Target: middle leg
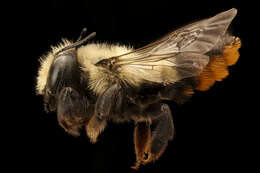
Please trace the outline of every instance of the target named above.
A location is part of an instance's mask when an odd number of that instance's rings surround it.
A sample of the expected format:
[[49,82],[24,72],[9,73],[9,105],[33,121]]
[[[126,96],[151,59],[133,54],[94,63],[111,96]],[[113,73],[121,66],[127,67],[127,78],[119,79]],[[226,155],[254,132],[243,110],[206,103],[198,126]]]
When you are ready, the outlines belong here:
[[114,84],[109,88],[101,95],[98,98],[95,105],[95,110],[94,114],[86,126],[86,131],[92,143],[95,143],[99,134],[103,131],[106,125],[108,119],[112,117],[110,116],[114,114],[117,112],[121,110],[123,99],[123,92],[121,86],[118,84]]

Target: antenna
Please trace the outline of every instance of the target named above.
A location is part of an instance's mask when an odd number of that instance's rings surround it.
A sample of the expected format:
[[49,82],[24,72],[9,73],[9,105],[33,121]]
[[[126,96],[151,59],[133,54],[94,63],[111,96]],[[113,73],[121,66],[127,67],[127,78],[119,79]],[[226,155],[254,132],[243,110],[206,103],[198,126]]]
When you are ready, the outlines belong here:
[[83,29],[79,37],[76,42],[60,50],[54,54],[54,56],[58,55],[60,53],[69,49],[76,48],[82,45],[91,39],[96,36],[96,32],[94,32],[85,37],[86,38],[81,39],[85,34],[87,30],[87,28],[83,28]]

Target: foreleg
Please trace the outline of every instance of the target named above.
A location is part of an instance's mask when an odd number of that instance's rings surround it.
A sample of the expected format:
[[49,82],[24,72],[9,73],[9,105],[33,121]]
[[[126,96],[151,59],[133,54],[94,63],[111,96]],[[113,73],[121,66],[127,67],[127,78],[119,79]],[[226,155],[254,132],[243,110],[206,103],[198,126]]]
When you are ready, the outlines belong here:
[[76,136],[80,136],[79,130],[84,124],[87,120],[90,113],[91,115],[91,108],[88,103],[87,98],[81,95],[74,89],[70,87],[64,87],[59,94],[57,104],[57,115],[58,121],[61,127],[63,127],[66,131],[72,135]]

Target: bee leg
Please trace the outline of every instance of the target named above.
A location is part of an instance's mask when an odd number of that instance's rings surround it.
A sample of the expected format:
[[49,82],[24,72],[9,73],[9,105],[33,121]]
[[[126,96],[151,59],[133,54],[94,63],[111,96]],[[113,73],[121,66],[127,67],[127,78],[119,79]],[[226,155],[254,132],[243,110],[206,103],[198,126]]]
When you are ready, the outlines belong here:
[[155,103],[157,104],[152,104],[148,106],[146,110],[144,112],[145,115],[151,117],[152,119],[152,123],[151,128],[152,132],[151,137],[149,148],[149,154],[147,159],[143,160],[142,164],[145,164],[158,159],[162,154],[165,150],[167,146],[169,140],[172,140],[174,135],[174,128],[173,121],[170,109],[168,105],[163,103]]
[[95,143],[99,134],[103,131],[106,125],[106,123],[110,116],[117,112],[118,111],[120,111],[123,99],[123,92],[121,86],[118,84],[114,84],[109,88],[101,95],[98,98],[95,107],[95,111],[93,116],[90,120],[86,127],[86,131],[88,136],[89,136],[91,142]]
[[139,122],[135,125],[134,134],[134,139],[136,158],[136,162],[135,166],[134,166],[130,168],[137,169],[138,169],[140,165],[143,161],[143,160],[147,160],[147,157],[149,152],[151,136],[150,122]]
[[58,121],[61,127],[63,127],[65,131],[74,136],[78,136],[80,135],[79,130],[84,124],[84,123],[86,119],[86,112],[88,105],[88,103],[85,97],[81,96],[76,90],[70,87],[64,87],[60,92],[58,96],[57,107],[57,113]]

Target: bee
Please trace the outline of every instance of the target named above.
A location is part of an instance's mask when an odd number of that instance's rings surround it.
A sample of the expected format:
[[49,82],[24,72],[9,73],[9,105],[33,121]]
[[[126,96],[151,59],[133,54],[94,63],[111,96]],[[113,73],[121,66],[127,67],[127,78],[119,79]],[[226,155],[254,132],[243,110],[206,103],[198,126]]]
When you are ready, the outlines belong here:
[[181,104],[188,100],[196,91],[206,91],[217,81],[221,81],[228,76],[228,66],[234,65],[239,57],[240,39],[228,33],[227,29],[237,13],[235,8],[218,14],[213,17],[198,21],[180,28],[145,46],[137,49],[119,44],[86,43],[95,36],[95,32],[85,37],[86,29],[83,30],[78,40],[74,42],[63,39],[61,43],[50,50],[45,56],[41,57],[37,79],[36,90],[37,94],[42,95],[46,111],[57,111],[57,119],[59,124],[65,131],[74,136],[80,136],[80,129],[85,128],[86,133],[92,143],[96,142],[99,135],[105,128],[108,121],[117,122],[135,122],[134,137],[134,142],[136,157],[136,162],[133,168],[138,169],[140,165],[144,165],[159,158],[165,150],[169,140],[173,140],[174,132],[173,120],[169,106],[162,101],[170,100]]

